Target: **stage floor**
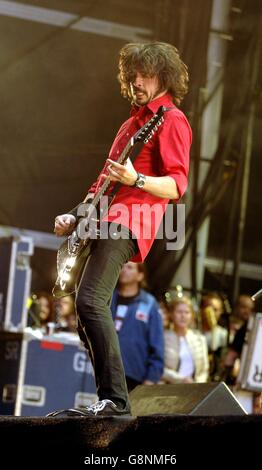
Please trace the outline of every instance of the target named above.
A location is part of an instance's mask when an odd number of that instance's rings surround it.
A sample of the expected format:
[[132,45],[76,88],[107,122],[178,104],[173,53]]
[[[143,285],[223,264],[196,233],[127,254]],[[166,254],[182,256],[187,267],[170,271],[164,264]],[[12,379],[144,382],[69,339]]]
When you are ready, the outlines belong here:
[[97,469],[101,465],[105,468],[132,468],[132,465],[164,465],[165,467],[187,469],[193,464],[197,468],[210,468],[215,465],[220,465],[227,469],[229,465],[241,464],[242,469],[244,464],[253,469],[260,458],[262,427],[262,415],[224,416],[153,415],[149,416],[106,418],[48,418],[0,416],[1,458],[7,460],[11,467],[19,468],[22,464],[29,468],[37,468],[45,464],[51,465],[56,464],[58,469],[63,468],[83,468],[87,465]]

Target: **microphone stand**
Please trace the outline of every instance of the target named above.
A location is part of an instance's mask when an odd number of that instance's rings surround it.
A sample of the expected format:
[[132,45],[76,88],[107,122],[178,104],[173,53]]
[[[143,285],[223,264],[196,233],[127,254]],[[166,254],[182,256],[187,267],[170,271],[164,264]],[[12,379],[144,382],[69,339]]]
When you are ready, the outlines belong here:
[[262,295],[262,289],[261,289],[255,293],[255,294],[250,298],[254,301],[261,297]]

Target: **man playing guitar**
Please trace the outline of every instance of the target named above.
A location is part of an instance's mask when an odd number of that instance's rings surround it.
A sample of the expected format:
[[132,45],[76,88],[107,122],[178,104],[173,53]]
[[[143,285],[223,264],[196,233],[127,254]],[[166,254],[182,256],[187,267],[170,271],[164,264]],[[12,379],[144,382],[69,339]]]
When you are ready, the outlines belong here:
[[[140,262],[144,260],[153,242],[169,200],[179,201],[186,189],[189,164],[189,152],[192,138],[189,124],[185,116],[178,107],[188,89],[188,77],[187,68],[180,58],[177,49],[169,44],[157,42],[143,44],[127,44],[120,51],[118,79],[120,83],[122,95],[132,102],[131,117],[123,123],[115,138],[104,168],[95,183],[91,186],[86,199],[94,198],[106,177],[110,179],[111,183],[120,182],[121,186],[103,220],[109,227],[109,237],[93,239],[91,250],[76,295],[76,306],[79,334],[87,349],[94,368],[97,390],[98,402],[84,409],[63,410],[51,413],[50,416],[68,416],[121,415],[130,414],[130,407],[118,340],[110,309],[111,297],[123,265],[129,260]],[[155,114],[161,105],[167,109],[164,122],[144,146],[133,163],[128,158],[124,165],[116,161],[132,136]],[[59,236],[68,235],[74,230],[79,219],[76,208],[70,213],[56,216],[54,232]],[[159,211],[151,211],[147,217],[141,217],[141,204],[151,208],[158,204]],[[119,214],[119,208],[124,206],[126,210]],[[117,236],[121,227],[121,237]]]

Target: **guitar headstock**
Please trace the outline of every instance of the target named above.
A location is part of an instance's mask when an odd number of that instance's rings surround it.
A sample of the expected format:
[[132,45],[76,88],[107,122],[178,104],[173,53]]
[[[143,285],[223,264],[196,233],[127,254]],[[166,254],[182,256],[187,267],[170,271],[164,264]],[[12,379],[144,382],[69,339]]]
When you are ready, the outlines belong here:
[[162,124],[164,120],[164,113],[167,109],[163,106],[160,106],[158,110],[149,121],[146,122],[136,133],[133,138],[134,139],[134,143],[139,142],[147,143]]

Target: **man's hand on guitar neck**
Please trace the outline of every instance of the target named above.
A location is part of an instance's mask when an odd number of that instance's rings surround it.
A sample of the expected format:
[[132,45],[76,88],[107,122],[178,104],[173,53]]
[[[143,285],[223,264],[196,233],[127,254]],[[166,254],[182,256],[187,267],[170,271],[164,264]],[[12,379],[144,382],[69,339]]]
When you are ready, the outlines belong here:
[[[136,171],[129,157],[125,163],[126,164],[120,164],[108,158],[109,165],[107,166],[107,170],[109,174],[110,178],[111,181],[115,182],[119,182],[125,185],[129,186],[133,186],[138,176]],[[103,175],[104,178],[107,175]]]
[[58,236],[69,235],[73,230],[76,224],[76,218],[71,214],[61,214],[63,215],[59,215],[55,218],[55,222],[54,233]]

